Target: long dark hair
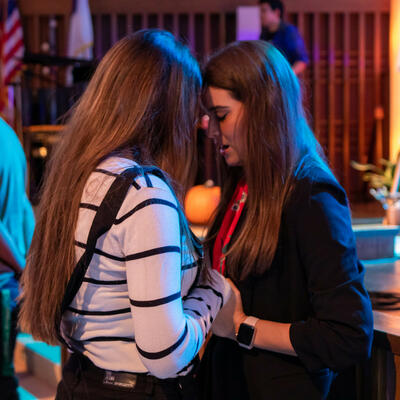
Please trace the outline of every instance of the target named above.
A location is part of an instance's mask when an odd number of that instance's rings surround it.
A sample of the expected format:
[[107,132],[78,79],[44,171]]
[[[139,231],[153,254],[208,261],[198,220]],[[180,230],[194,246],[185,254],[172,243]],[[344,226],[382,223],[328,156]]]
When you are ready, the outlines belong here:
[[245,279],[250,273],[261,274],[270,267],[277,247],[282,213],[293,189],[296,176],[311,174],[313,167],[317,164],[328,171],[322,151],[305,118],[299,81],[281,53],[268,43],[261,41],[244,41],[230,44],[210,58],[205,68],[204,75],[205,91],[209,86],[228,90],[235,99],[243,103],[244,109],[241,129],[245,132],[243,141],[244,163],[241,167],[228,168],[225,162],[221,160],[223,173],[221,202],[216,212],[216,216],[206,238],[206,245],[211,248],[239,178],[244,174],[248,185],[248,194],[245,219],[230,246],[227,256],[227,266],[229,274],[237,279]]
[[143,30],[122,39],[109,50],[100,63],[85,92],[73,112],[48,168],[38,212],[38,220],[22,281],[22,305],[20,317],[22,328],[36,338],[49,343],[57,343],[54,320],[59,317],[61,299],[76,263],[75,257],[74,238],[80,202],[85,183],[97,165],[111,154],[132,155],[133,150],[140,155],[140,163],[157,165],[171,177],[180,198],[184,196],[185,186],[190,185],[195,169],[195,127],[198,117],[198,104],[201,88],[201,74],[197,62],[191,55],[187,47],[178,42],[169,32],[155,30]]

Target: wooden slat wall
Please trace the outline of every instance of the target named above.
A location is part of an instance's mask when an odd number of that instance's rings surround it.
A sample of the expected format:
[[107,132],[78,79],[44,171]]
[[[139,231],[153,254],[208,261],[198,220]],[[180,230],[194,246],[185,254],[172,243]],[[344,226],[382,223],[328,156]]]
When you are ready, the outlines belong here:
[[350,126],[350,50],[350,16],[348,13],[344,15],[343,44],[343,55],[342,59],[343,65],[343,133],[343,148],[342,167],[344,172],[343,183],[346,188],[350,188],[350,170],[349,168],[351,135]]
[[[389,153],[388,140],[388,127],[389,111],[388,107],[389,83],[388,55],[389,35],[388,27],[389,13],[385,11],[363,12],[329,12],[324,13],[288,13],[289,22],[297,23],[303,34],[310,53],[311,64],[304,77],[304,86],[306,93],[306,102],[311,115],[312,126],[327,155],[336,175],[354,200],[363,199],[364,188],[358,172],[351,169],[349,165],[351,160],[377,163],[381,157],[387,158]],[[375,119],[375,113],[382,109],[384,114],[383,122]]]
[[[298,26],[306,41],[311,61],[303,79],[305,98],[312,126],[327,155],[336,175],[349,193],[351,198],[356,200],[362,198],[363,188],[359,173],[350,169],[350,160],[375,162],[383,156],[388,157],[389,151],[388,125],[389,67],[388,59],[389,31],[389,6],[387,0],[339,0],[331,4],[315,0],[287,0],[287,19]],[[95,37],[94,50],[95,57],[100,59],[112,44],[125,34],[147,27],[157,27],[169,30],[186,42],[202,62],[209,53],[235,39],[236,29],[235,3],[253,5],[253,1],[215,1],[207,0],[191,2],[192,8],[186,2],[175,0],[176,8],[169,2],[113,0],[91,1]],[[42,44],[49,40],[48,19],[53,15],[58,22],[57,31],[57,53],[65,54],[68,23],[69,7],[54,4],[48,0],[43,0],[36,7],[30,0],[20,0],[27,47],[32,52],[40,51]],[[374,117],[377,107],[383,107],[384,119],[376,124]],[[211,151],[208,144],[207,153]]]

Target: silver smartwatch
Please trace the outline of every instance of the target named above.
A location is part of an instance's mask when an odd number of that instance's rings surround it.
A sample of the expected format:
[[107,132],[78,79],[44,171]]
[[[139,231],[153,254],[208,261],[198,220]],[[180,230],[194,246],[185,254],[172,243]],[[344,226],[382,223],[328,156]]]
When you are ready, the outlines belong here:
[[259,319],[255,317],[249,316],[240,324],[238,331],[236,335],[236,339],[239,345],[244,348],[249,349],[253,347],[254,338],[255,334],[255,326],[257,322]]

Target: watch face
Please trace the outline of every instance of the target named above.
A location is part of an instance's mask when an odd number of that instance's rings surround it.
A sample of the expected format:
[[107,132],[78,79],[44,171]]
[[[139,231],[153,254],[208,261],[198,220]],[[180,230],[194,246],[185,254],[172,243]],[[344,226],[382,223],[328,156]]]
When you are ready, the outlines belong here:
[[237,340],[238,342],[247,346],[250,346],[253,338],[254,332],[254,328],[253,326],[242,323],[239,328],[239,330],[237,336]]

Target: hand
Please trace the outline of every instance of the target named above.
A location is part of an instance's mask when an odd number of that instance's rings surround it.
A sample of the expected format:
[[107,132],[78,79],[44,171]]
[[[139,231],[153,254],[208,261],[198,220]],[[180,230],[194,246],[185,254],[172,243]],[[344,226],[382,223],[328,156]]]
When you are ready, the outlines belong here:
[[233,321],[235,333],[237,333],[240,325],[246,318],[247,317],[244,312],[243,309],[242,301],[240,292],[232,281],[231,279],[227,278],[227,280],[231,287],[233,292],[233,296],[235,300],[234,300]]
[[213,323],[212,328],[212,332],[218,336],[229,338],[235,341],[236,337],[236,333],[240,324],[246,317],[243,311],[242,303],[240,293],[239,291],[230,279],[226,279],[232,290],[231,294],[221,310],[219,312]]
[[229,338],[235,340],[235,331],[234,327],[233,318],[235,306],[235,297],[232,290],[228,300],[226,300],[224,305],[218,313],[216,317],[213,322],[211,330],[214,334],[221,337]]

